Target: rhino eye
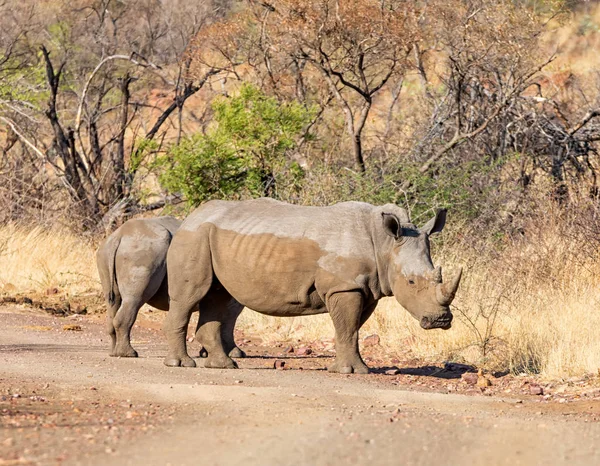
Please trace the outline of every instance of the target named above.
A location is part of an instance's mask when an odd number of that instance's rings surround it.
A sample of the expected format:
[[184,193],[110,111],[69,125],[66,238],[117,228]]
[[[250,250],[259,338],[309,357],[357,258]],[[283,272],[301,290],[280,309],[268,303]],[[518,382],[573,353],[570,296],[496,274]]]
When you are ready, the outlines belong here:
[[410,285],[414,285],[415,283],[415,281],[411,279],[409,279],[408,282]]

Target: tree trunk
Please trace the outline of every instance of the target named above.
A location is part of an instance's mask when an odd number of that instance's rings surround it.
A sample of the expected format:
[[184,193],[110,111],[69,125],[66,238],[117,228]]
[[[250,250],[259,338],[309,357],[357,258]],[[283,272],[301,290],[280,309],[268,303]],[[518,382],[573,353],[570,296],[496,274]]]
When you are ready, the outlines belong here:
[[362,134],[358,133],[353,135],[353,145],[355,160],[356,163],[360,172],[364,173],[366,169],[363,156],[362,143],[361,135]]

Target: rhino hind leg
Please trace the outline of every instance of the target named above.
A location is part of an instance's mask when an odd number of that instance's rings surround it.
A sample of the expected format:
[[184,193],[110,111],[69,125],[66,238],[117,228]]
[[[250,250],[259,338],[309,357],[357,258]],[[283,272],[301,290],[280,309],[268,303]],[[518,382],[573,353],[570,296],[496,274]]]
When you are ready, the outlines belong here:
[[328,298],[327,307],[335,328],[336,354],[335,362],[327,368],[330,372],[348,374],[352,373],[367,374],[369,369],[361,358],[358,347],[358,334],[361,323],[361,316],[363,312],[363,299],[361,294],[356,292],[344,292],[334,294]]
[[131,331],[141,307],[144,303],[144,299],[124,299],[112,322],[116,333],[116,343],[110,356],[119,357],[138,357],[138,353],[131,345]]
[[221,330],[221,335],[225,351],[229,356],[231,358],[245,358],[247,354],[236,345],[234,337],[234,331],[237,320],[243,309],[243,305],[238,302],[232,297],[227,304],[227,309],[226,318],[223,323]]
[[[204,366],[206,368],[237,368],[237,364],[231,359],[228,354],[233,348],[229,348],[225,345],[230,338],[224,336],[224,331],[228,330],[226,325],[232,315],[234,319],[231,325],[231,334],[233,334],[233,329],[239,311],[230,316],[229,305],[232,299],[230,295],[224,290],[212,290],[200,303],[200,312],[196,337],[197,341],[202,343],[208,354]],[[235,348],[235,342],[228,342],[231,346],[232,343]]]
[[[230,358],[244,358],[248,355],[236,345],[227,353]],[[208,357],[208,352],[206,348],[202,347],[199,352],[199,353],[198,357],[203,359]]]
[[247,356],[245,352],[237,346],[235,346],[228,352],[228,356],[231,358],[244,358]]
[[172,299],[170,303],[170,308],[164,325],[164,329],[169,345],[169,352],[164,361],[165,365],[171,367],[196,367],[195,361],[191,358],[187,352],[186,339],[187,330],[191,315],[195,307],[195,303],[191,304],[186,301],[176,301]]
[[121,300],[118,294],[112,304],[107,300],[107,332],[111,339],[110,346],[110,350],[109,355],[114,356],[117,340],[117,336],[116,331],[113,320],[117,312],[121,305]]
[[[231,358],[246,358],[246,353],[238,347],[235,342],[234,333],[236,322],[243,309],[243,306],[233,298],[230,298],[226,305],[226,314],[221,326],[221,339],[225,353]],[[199,353],[199,358],[208,358],[208,352],[199,338],[202,336],[198,336],[197,340],[202,346]],[[196,330],[196,334],[199,335],[198,333],[202,320],[199,318]],[[217,306],[223,306],[223,303],[216,303]],[[226,299],[224,295],[221,299],[225,301]]]

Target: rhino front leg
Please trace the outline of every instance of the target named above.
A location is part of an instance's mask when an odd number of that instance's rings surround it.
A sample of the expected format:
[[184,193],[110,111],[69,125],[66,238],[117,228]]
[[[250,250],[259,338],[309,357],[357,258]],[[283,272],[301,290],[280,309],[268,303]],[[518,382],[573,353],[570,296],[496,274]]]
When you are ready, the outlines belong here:
[[327,302],[327,307],[335,328],[336,354],[336,358],[334,364],[327,369],[331,372],[342,373],[346,374],[353,373],[365,374],[370,371],[360,356],[358,346],[358,334],[361,323],[361,317],[363,310],[363,298],[361,294],[357,292],[343,292],[331,295]]
[[224,346],[223,337],[222,339],[224,322],[229,318],[227,304],[232,298],[225,292],[211,291],[200,303],[200,312],[196,340],[201,342],[207,352],[207,357],[204,366],[206,368],[237,368],[237,364],[229,357]]

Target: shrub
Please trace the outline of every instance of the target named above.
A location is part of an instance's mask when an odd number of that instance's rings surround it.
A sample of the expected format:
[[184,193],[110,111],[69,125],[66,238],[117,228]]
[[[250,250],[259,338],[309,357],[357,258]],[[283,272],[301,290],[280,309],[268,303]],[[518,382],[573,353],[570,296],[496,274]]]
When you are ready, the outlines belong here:
[[161,170],[160,182],[168,191],[183,195],[188,205],[194,206],[206,200],[265,196],[278,197],[278,190],[284,187],[295,187],[304,175],[303,169],[289,157],[315,111],[296,102],[279,102],[276,98],[267,96],[254,86],[244,85],[237,96],[217,99],[213,104],[215,123],[206,134],[196,134],[182,141],[180,145],[172,147],[166,157],[159,159],[158,163]]

